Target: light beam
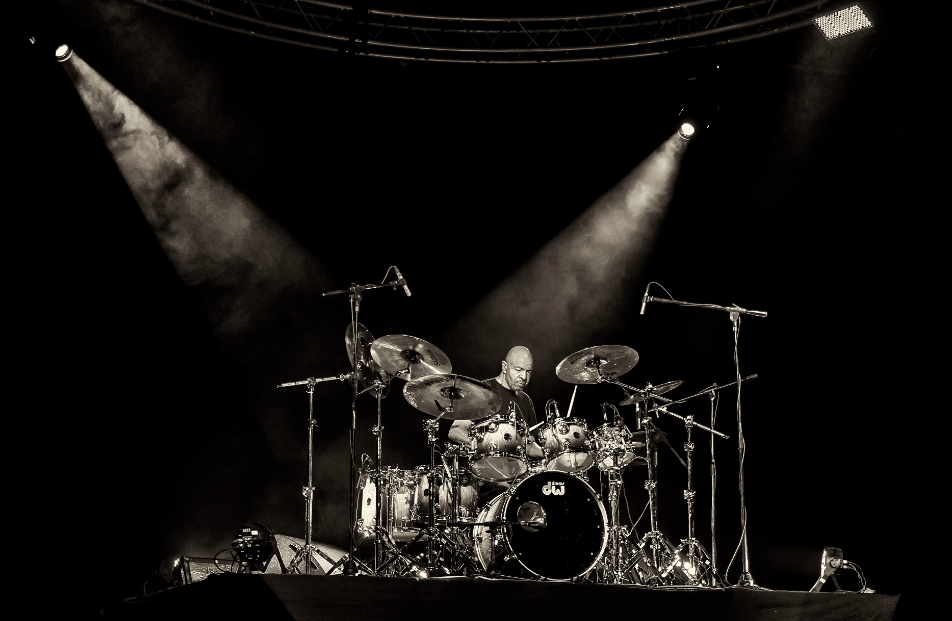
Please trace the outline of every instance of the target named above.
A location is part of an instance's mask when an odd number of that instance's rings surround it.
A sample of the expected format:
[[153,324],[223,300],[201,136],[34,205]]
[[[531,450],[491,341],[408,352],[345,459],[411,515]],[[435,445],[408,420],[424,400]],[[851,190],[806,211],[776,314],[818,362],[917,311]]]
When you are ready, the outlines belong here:
[[[495,363],[511,345],[522,344],[528,346],[539,363],[590,345],[586,336],[616,320],[624,305],[620,294],[638,276],[641,266],[651,251],[660,222],[672,197],[682,155],[688,143],[675,133],[610,190],[497,287],[443,337],[452,344],[457,357],[464,351],[469,365]],[[518,231],[512,231],[513,238],[518,238]]]
[[71,60],[63,64],[145,217],[183,282],[208,288],[215,298],[209,305],[209,318],[218,332],[235,333],[249,326],[281,290],[294,285],[317,286],[315,280],[327,284],[323,269],[295,239],[270,219],[246,196],[235,188],[74,53]]

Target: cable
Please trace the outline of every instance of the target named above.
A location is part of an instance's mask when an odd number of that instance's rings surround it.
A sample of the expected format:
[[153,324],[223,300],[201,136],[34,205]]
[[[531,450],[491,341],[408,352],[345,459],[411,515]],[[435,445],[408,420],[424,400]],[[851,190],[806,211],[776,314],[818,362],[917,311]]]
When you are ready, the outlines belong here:
[[383,279],[380,284],[382,284],[381,285],[386,283],[386,280],[389,275],[390,271],[392,270],[397,266],[393,265],[388,268],[388,269]]
[[633,529],[635,528],[642,518],[647,510],[650,504],[650,499],[649,501],[645,506],[637,521],[633,523]]
[[648,283],[650,287],[650,284],[656,284],[660,287],[668,294],[670,299],[674,299],[672,295],[669,293],[665,287],[659,283],[652,281],[652,283]]
[[867,589],[867,584],[864,573],[860,567],[856,564],[852,562],[847,562],[845,565],[855,571],[860,581],[860,588],[859,592],[862,593],[873,592]]

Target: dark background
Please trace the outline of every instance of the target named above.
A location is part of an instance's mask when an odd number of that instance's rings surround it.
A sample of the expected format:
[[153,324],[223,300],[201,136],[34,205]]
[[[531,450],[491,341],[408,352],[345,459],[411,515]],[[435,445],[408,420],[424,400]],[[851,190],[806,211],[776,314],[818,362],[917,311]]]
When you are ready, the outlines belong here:
[[[480,379],[494,375],[512,342],[494,342],[494,325],[473,336],[456,331],[469,311],[673,133],[691,77],[717,75],[719,115],[686,149],[673,198],[650,254],[607,294],[617,310],[610,322],[579,326],[577,342],[564,351],[537,353],[529,391],[539,411],[553,397],[565,413],[572,387],[554,377],[557,362],[591,344],[625,344],[639,351],[641,362],[622,380],[635,385],[683,380],[673,399],[734,378],[731,324],[723,313],[656,304],[637,314],[645,284],[658,280],[678,299],[767,310],[769,318],[743,318],[740,341],[741,373],[761,376],[743,389],[751,569],[757,584],[774,589],[809,590],[824,546],[834,545],[863,567],[872,588],[894,594],[913,588],[906,567],[909,487],[928,472],[914,444],[923,440],[901,404],[914,395],[927,407],[920,380],[936,355],[929,233],[937,227],[933,177],[926,172],[935,116],[923,41],[904,14],[883,3],[865,5],[877,31],[830,44],[812,27],[751,42],[652,59],[557,66],[453,66],[347,57],[262,41],[175,18],[130,2],[72,1],[59,4],[73,46],[82,58],[295,237],[321,268],[309,285],[284,291],[262,303],[246,329],[225,332],[219,323],[238,293],[182,283],[143,216],[62,67],[25,42],[14,50],[9,220],[11,332],[25,404],[10,411],[18,467],[33,474],[17,477],[37,537],[88,541],[79,558],[106,570],[81,580],[87,610],[136,593],[164,557],[210,556],[227,547],[238,526],[261,520],[278,533],[303,537],[307,399],[304,389],[274,389],[276,383],[348,372],[343,337],[349,314],[346,297],[321,298],[320,291],[379,281],[390,264],[401,267],[414,296],[388,290],[367,292],[360,320],[374,335],[409,334],[431,341],[450,356],[455,372]],[[337,381],[317,387],[317,540],[347,547],[349,388]],[[723,572],[740,536],[734,391],[724,391],[716,427],[732,437],[718,443],[718,565]],[[384,405],[385,464],[411,468],[428,460],[420,413],[403,401],[399,380]],[[675,544],[685,535],[684,472],[665,448],[660,455],[660,528]],[[710,547],[707,436],[697,433],[698,538]],[[600,402],[621,400],[617,387],[580,388],[574,413],[600,425]],[[375,401],[369,395],[358,400],[357,451],[374,454]],[[632,518],[644,507],[643,470],[628,470],[626,480]],[[905,292],[925,304],[912,313],[896,312],[894,299]],[[658,422],[680,449],[684,425],[666,417]],[[488,358],[454,345],[475,338],[497,354]],[[706,398],[678,409],[707,421]],[[728,575],[736,583],[739,557]]]

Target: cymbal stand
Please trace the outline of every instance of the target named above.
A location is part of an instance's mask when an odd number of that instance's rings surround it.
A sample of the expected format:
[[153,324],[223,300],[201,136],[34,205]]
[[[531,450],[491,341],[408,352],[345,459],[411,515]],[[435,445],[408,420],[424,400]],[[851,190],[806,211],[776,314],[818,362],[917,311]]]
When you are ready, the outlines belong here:
[[[375,381],[377,402],[377,424],[372,428],[372,432],[377,441],[377,457],[375,473],[375,514],[375,524],[380,527],[382,519],[380,471],[381,466],[383,462],[382,457],[382,438],[383,434],[382,417],[382,406],[383,384],[378,380]],[[374,546],[374,570],[377,571],[381,563],[383,551],[379,536],[375,529]]]
[[[718,581],[714,572],[711,559],[704,547],[694,536],[694,504],[695,492],[692,486],[693,457],[694,445],[692,441],[693,417],[689,415],[684,418],[687,436],[684,448],[687,458],[687,488],[684,492],[684,498],[687,504],[688,518],[688,537],[682,541],[675,549],[662,573],[663,578],[668,579],[673,573],[680,563],[683,577],[694,585],[714,586]],[[685,569],[685,558],[687,567]]]
[[662,535],[658,530],[658,509],[656,485],[657,480],[656,469],[656,445],[655,447],[653,425],[651,425],[649,408],[645,407],[642,412],[642,427],[645,431],[648,478],[645,482],[645,488],[648,492],[649,498],[649,510],[651,530],[643,535],[636,547],[644,550],[645,546],[649,544],[651,552],[648,564],[655,575],[649,576],[649,582],[653,585],[661,583],[661,576],[658,569],[665,560],[669,551]]
[[356,372],[342,375],[322,378],[310,378],[306,380],[279,384],[278,388],[306,385],[309,396],[308,439],[308,483],[303,489],[306,507],[306,523],[305,546],[297,551],[294,558],[289,562],[288,567],[296,573],[302,573],[298,567],[300,563],[304,562],[304,574],[310,574],[313,568],[320,567],[312,555],[317,554],[327,561],[332,567],[328,574],[332,572],[338,565],[318,547],[312,544],[313,506],[314,495],[313,474],[313,439],[314,429],[317,425],[314,417],[313,402],[314,388],[317,383],[336,380],[343,381],[352,379],[356,380]]

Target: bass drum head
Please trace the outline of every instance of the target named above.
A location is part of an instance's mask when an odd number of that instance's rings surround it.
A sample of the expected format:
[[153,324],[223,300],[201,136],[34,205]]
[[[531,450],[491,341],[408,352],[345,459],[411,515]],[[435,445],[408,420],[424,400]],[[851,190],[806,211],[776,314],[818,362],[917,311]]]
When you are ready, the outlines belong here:
[[[548,471],[529,476],[485,507],[478,521],[505,520],[509,526],[500,530],[506,534],[493,544],[488,527],[477,527],[475,535],[478,558],[487,569],[494,559],[500,560],[511,553],[523,568],[534,575],[550,579],[572,579],[589,572],[603,555],[607,541],[607,514],[589,484],[567,473]],[[530,522],[526,526],[519,522]]]

